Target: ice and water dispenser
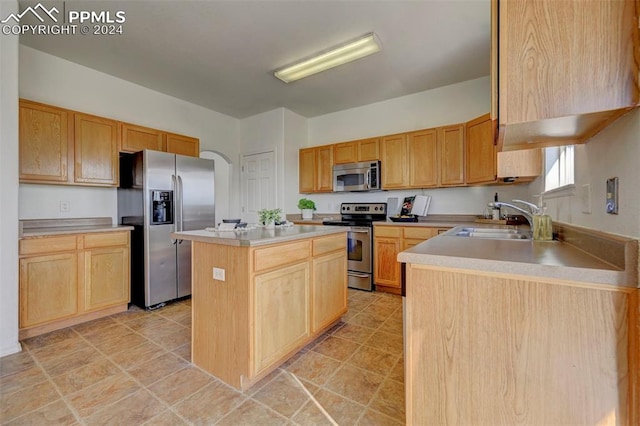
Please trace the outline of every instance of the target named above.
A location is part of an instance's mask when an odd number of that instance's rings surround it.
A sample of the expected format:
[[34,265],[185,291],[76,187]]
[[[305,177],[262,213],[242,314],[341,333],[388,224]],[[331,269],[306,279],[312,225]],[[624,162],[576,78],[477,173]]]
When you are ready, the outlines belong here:
[[173,224],[173,191],[165,190],[151,190],[151,200],[152,216],[151,225],[169,224]]

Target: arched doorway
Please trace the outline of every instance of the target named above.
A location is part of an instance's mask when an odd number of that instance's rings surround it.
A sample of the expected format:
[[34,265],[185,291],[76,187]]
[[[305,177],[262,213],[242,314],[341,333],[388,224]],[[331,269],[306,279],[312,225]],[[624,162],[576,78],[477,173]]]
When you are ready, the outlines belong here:
[[215,192],[215,219],[218,224],[222,219],[231,217],[231,189],[232,163],[227,157],[217,152],[208,150],[200,152],[200,158],[202,158],[214,160]]

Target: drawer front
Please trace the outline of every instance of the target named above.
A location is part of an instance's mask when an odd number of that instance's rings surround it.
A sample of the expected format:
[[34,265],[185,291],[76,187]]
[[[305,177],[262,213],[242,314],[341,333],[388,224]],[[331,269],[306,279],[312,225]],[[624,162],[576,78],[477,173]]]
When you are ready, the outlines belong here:
[[419,244],[425,241],[424,239],[403,239],[402,248],[402,250],[406,250]]
[[310,240],[303,241],[290,243],[264,248],[256,249],[253,254],[254,260],[254,271],[258,272],[280,266],[290,264],[310,258]]
[[377,237],[401,237],[402,230],[400,227],[382,226],[375,226],[374,229],[374,236]]
[[90,248],[103,247],[116,246],[127,245],[129,242],[129,232],[104,232],[106,233],[88,234],[84,235],[84,248]]
[[436,236],[438,232],[437,228],[417,227],[405,227],[403,230],[403,234],[404,238],[419,239],[425,240]]
[[25,255],[71,251],[75,250],[77,246],[76,243],[77,240],[76,235],[67,235],[63,236],[59,236],[36,238],[23,239],[19,241],[19,255]]
[[344,234],[334,235],[332,236],[319,238],[312,240],[312,250],[313,256],[317,256],[326,253],[342,249],[345,250],[347,245],[346,233]]

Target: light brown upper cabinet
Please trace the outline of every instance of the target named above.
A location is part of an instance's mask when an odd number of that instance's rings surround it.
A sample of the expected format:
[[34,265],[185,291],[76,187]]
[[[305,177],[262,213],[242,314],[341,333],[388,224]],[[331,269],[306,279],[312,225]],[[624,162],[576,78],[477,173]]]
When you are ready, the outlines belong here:
[[407,142],[406,134],[402,134],[392,135],[383,137],[381,141],[381,149],[382,187],[385,189],[400,188],[404,188],[408,186],[408,163]]
[[19,182],[97,186],[117,186],[119,178],[118,173],[118,152],[136,152],[146,149],[156,150],[197,157],[199,156],[199,139],[135,125],[27,100],[19,99]]
[[497,174],[498,178],[517,178],[517,182],[524,182],[533,180],[542,173],[542,148],[535,148],[533,149],[510,151],[501,152],[497,154]]
[[357,151],[357,156],[358,162],[372,161],[379,160],[380,158],[379,141],[381,140],[378,138],[370,138],[356,141]]
[[477,183],[492,183],[496,181],[496,150],[493,123],[489,113],[466,123],[466,181],[468,184]]
[[165,144],[167,152],[177,154],[196,157],[199,157],[199,139],[191,137],[170,133],[165,133]]
[[120,152],[137,152],[146,149],[162,151],[183,155],[197,157],[199,156],[199,139],[187,136],[165,132],[156,129],[144,127],[126,123],[121,123],[121,135]]
[[439,168],[437,134],[436,128],[407,133],[408,168],[409,176],[408,187],[421,188],[438,187],[438,182]]
[[135,125],[127,123],[121,123],[121,135],[120,152],[137,152],[146,149],[160,151],[164,150],[163,132],[159,130]]
[[334,164],[344,164],[357,162],[357,146],[355,140],[350,142],[339,143],[333,145]]
[[118,186],[118,127],[115,121],[20,99],[19,104],[19,178],[21,182],[37,183],[83,185],[100,186]]
[[361,140],[339,143],[333,145],[333,156],[334,164],[344,164],[357,162],[374,161],[380,159],[379,150],[379,138],[370,138]]
[[116,121],[80,113],[74,113],[74,155],[75,161],[74,182],[102,186],[117,186],[119,178],[118,171],[118,126]]
[[301,149],[299,151],[299,193],[326,192],[331,192],[333,188],[333,145],[327,145],[318,147]]
[[459,124],[438,128],[438,135],[440,150],[440,186],[450,186],[461,185],[465,183],[465,178],[464,174],[465,170],[465,146],[464,124]]
[[315,186],[315,148],[299,149],[299,193],[310,193],[314,192]]
[[495,0],[492,8],[493,48],[492,81],[498,97],[497,112],[499,127],[499,149],[508,150],[579,143],[584,142],[640,102],[638,74],[640,57],[637,53],[638,45],[638,5],[632,0],[598,1]]
[[382,183],[384,189],[419,188],[459,185],[464,185],[464,161],[465,157],[464,148],[464,124],[454,125],[382,137],[381,145]]
[[316,148],[315,180],[315,192],[331,192],[333,189],[333,149],[331,145],[323,146]]
[[19,105],[19,178],[21,182],[64,183],[68,182],[68,168],[69,160],[68,156],[70,139],[68,125],[69,112],[63,109],[24,100],[20,100]]

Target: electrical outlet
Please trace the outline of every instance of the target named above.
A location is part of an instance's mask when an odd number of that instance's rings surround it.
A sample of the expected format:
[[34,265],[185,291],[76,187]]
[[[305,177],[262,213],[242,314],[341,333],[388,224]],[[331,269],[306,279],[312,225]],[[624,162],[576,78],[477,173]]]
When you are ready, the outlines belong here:
[[70,210],[70,202],[68,201],[60,201],[60,212],[63,213],[68,213]]
[[582,185],[580,197],[581,201],[582,209],[582,213],[588,214],[592,214],[591,199],[591,185],[589,184]]
[[225,269],[213,267],[213,278],[214,280],[225,281]]

